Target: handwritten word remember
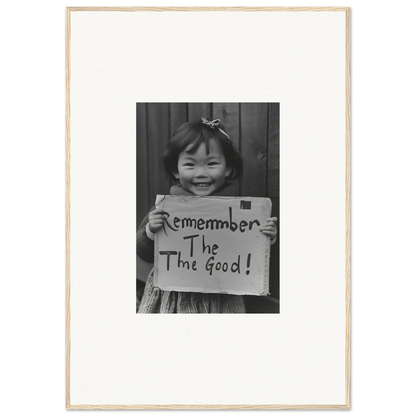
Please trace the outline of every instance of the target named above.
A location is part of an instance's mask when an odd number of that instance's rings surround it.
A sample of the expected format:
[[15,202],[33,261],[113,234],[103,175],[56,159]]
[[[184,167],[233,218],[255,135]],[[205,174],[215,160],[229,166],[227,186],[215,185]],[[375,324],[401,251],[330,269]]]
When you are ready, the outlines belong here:
[[242,233],[244,233],[248,226],[248,230],[252,230],[254,225],[260,226],[260,223],[257,219],[246,222],[248,221],[243,220],[238,223],[234,222],[232,218],[232,207],[229,207],[229,220],[209,219],[206,220],[201,218],[200,219],[192,218],[182,218],[174,217],[172,221],[173,225],[166,219],[166,223],[170,229],[176,232],[181,228],[193,228],[201,231],[206,230],[211,230],[228,229],[233,232],[238,230]]

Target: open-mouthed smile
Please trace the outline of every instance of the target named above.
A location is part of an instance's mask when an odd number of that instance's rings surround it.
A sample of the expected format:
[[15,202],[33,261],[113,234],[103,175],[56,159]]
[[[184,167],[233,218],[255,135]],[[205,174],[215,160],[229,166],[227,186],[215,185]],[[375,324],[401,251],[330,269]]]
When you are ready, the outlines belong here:
[[195,186],[199,188],[204,188],[208,187],[212,184],[211,182],[207,183],[202,183],[202,182],[200,183],[194,183],[194,187]]

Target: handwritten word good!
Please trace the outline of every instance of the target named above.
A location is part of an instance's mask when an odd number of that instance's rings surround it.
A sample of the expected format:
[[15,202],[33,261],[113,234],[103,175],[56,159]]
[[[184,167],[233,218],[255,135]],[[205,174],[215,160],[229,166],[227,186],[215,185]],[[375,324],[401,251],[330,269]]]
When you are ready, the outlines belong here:
[[248,230],[252,230],[253,226],[256,225],[260,227],[260,222],[256,219],[246,222],[248,221],[243,220],[238,223],[233,221],[232,216],[232,207],[229,207],[229,220],[209,219],[206,220],[201,218],[198,219],[194,218],[183,218],[173,217],[173,226],[167,219],[166,222],[167,226],[172,230],[176,232],[181,228],[193,228],[201,231],[206,230],[211,230],[228,229],[233,232],[238,230],[242,233],[244,233],[248,226]]
[[[227,272],[229,270],[233,273],[241,273],[240,267],[240,263],[241,255],[237,255],[237,260],[230,265],[226,262],[216,262],[214,256],[211,256],[207,261],[205,265],[205,270],[212,276],[214,268],[217,271]],[[170,269],[170,256],[177,256],[177,268],[185,268],[189,270],[197,271],[197,262],[195,259],[190,265],[190,262],[181,258],[182,254],[181,251],[160,251],[159,254],[165,256],[166,256],[166,270],[169,271]],[[248,254],[247,259],[247,267],[250,267],[250,262],[251,254]],[[247,269],[246,273],[247,275],[251,272]]]
[[[217,244],[210,245],[205,243],[205,236],[202,236],[202,253],[207,253],[212,256],[208,258],[205,265],[205,269],[212,277],[213,270],[225,272],[229,270],[233,273],[241,274],[240,267],[240,255],[238,255],[236,261],[229,265],[226,261],[222,263],[215,260],[215,256],[219,247]],[[182,251],[159,251],[160,256],[166,256],[166,270],[169,271],[171,263],[169,258],[172,256],[177,256],[177,262],[176,264],[177,268],[183,268],[190,270],[197,271],[197,260],[190,261],[182,259]],[[194,254],[194,239],[200,237],[199,235],[191,235],[183,237],[184,240],[190,240],[190,247],[189,254],[192,258]],[[247,275],[251,272],[249,271],[251,258],[251,252],[247,256],[247,269],[246,273]]]

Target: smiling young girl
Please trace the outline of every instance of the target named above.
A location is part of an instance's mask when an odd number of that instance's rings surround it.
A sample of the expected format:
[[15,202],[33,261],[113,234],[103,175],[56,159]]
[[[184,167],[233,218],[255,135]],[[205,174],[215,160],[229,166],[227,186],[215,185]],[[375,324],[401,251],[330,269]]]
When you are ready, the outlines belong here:
[[[201,122],[193,123],[185,123],[181,125],[169,143],[168,148],[162,159],[167,176],[177,182],[170,190],[171,195],[208,196],[237,196],[233,190],[232,181],[241,176],[243,163],[242,158],[234,148],[231,140],[219,120],[208,120],[202,117]],[[156,288],[153,284],[154,273],[152,269],[148,278],[138,313],[245,313],[245,307],[243,297],[238,295],[167,291]],[[136,239],[137,255],[144,260],[153,263],[154,259],[154,237],[156,232],[163,227],[168,214],[161,209],[153,209],[143,221],[138,230]],[[260,231],[269,236],[272,244],[276,238],[277,228],[277,218],[273,217],[260,227]]]

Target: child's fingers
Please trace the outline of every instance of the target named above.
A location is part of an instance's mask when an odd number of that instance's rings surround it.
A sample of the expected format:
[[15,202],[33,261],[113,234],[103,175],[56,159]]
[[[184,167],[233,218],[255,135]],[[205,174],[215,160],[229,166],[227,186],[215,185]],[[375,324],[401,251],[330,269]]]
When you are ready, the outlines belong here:
[[157,208],[152,211],[151,211],[149,215],[166,215],[164,216],[169,217],[169,214],[161,208],[159,208],[161,207]]
[[169,215],[167,212],[163,211],[163,209],[161,208],[156,208],[156,209],[150,212],[149,215],[149,227],[152,232],[155,232],[162,228],[165,222]]
[[157,215],[151,216],[149,217],[149,221],[161,220],[164,221],[166,220],[166,218],[163,214],[159,214]]
[[272,232],[276,233],[276,229],[271,227],[263,227],[265,228],[261,228],[260,231],[263,232]]
[[276,230],[277,228],[276,224],[273,222],[267,222],[261,226],[260,229],[260,230],[265,229],[269,229]]
[[166,221],[163,219],[152,219],[154,220],[150,221],[151,223],[156,225],[157,224],[164,225],[162,224]]
[[277,217],[274,217],[270,218],[260,227],[259,228],[262,233],[272,238],[274,238],[277,234],[277,227],[276,223],[277,221]]
[[277,217],[271,217],[273,218],[269,218],[263,225],[264,226],[271,225],[275,227],[277,222]]
[[165,218],[154,218],[150,219],[149,223],[153,225],[163,225],[165,222],[166,221]]
[[264,231],[262,231],[262,233],[268,236],[272,237],[276,236],[276,233],[274,231],[270,231],[266,230]]
[[149,225],[150,231],[154,233],[155,232],[161,228],[163,227],[165,220],[159,219],[155,220],[151,220],[149,221]]
[[149,220],[157,219],[161,219],[165,220],[169,215],[168,213],[161,210],[160,211],[154,210],[156,211],[152,211],[149,215]]

